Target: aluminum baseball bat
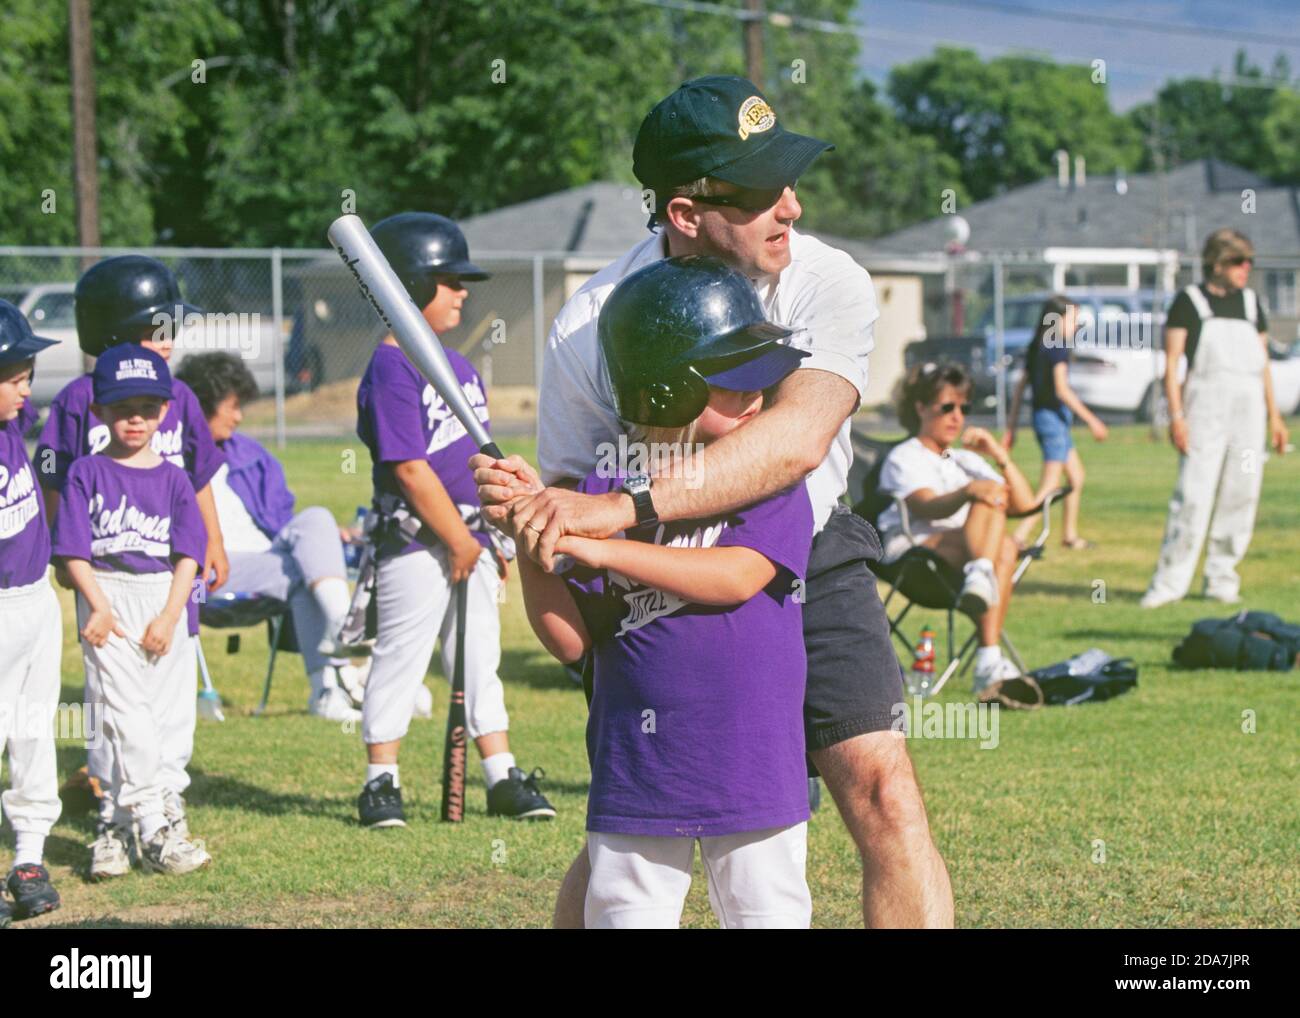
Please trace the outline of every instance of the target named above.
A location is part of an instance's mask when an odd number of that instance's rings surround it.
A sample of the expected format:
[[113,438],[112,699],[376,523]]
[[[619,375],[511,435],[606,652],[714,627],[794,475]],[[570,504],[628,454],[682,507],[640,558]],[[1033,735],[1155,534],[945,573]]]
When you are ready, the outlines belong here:
[[453,371],[440,341],[415,304],[360,218],[354,214],[344,214],[329,226],[328,237],[339,256],[355,278],[362,293],[406,354],[452,410],[482,453],[499,459],[504,457],[470,406]]

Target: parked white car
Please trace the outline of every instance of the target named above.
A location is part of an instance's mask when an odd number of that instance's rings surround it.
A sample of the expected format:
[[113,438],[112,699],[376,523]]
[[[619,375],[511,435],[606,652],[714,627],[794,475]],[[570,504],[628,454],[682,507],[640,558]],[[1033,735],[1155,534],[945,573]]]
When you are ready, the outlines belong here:
[[[41,353],[33,382],[33,400],[39,406],[45,407],[66,384],[94,366],[81,352],[77,340],[74,299],[75,283],[65,282],[0,287],[0,297],[14,304],[26,315],[36,334],[59,341],[59,345]],[[201,331],[184,331],[170,365],[175,370],[190,353],[216,349],[228,349],[244,357],[262,394],[274,392],[275,355],[281,344],[275,342],[273,320],[270,316],[209,315]],[[286,318],[286,331],[293,324]]]

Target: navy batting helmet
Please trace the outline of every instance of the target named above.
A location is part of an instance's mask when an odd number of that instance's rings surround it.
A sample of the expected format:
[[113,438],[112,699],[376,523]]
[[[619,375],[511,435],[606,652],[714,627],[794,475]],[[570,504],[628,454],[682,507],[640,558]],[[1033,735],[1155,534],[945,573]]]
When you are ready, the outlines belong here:
[[37,336],[33,332],[29,323],[20,310],[8,301],[0,299],[0,367],[5,367],[34,358],[37,353],[53,345],[57,345],[59,341]]
[[411,296],[415,304],[422,309],[432,300],[437,288],[437,277],[456,276],[463,280],[481,280],[489,278],[489,274],[470,261],[467,241],[455,221],[441,215],[421,212],[404,212],[389,217],[376,224],[371,231],[372,237]]
[[706,256],[681,256],[658,261],[626,277],[606,300],[598,320],[598,337],[619,414],[625,421],[657,427],[682,427],[696,419],[708,403],[710,385],[740,391],[757,391],[773,385],[796,367],[805,353],[776,341],[791,335],[791,330],[768,321],[755,290],[747,278],[718,259]]
[[[109,258],[98,263],[82,274],[75,288],[75,312],[79,346],[86,355],[97,357],[110,347],[126,342],[136,343],[156,325],[154,318],[158,313],[181,319],[191,313],[202,313],[182,300],[178,282],[172,270],[156,259],[140,255],[126,255]],[[181,321],[175,321],[173,327],[178,328]]]

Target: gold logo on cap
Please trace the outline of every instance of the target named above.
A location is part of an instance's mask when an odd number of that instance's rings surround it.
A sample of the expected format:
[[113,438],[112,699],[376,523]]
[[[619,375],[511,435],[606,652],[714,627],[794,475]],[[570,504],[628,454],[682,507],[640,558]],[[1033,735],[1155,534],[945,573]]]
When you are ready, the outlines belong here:
[[750,134],[766,131],[773,127],[776,122],[776,115],[767,102],[758,96],[751,96],[744,101],[739,110],[739,136],[742,140],[747,139]]

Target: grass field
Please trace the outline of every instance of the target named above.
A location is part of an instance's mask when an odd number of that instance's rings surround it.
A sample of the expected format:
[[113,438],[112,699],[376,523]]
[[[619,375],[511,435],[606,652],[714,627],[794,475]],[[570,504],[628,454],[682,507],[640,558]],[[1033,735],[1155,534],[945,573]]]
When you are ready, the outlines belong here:
[[[1082,528],[1100,547],[1069,553],[1054,545],[1017,591],[1009,628],[1032,667],[1050,663],[1092,646],[1135,658],[1141,669],[1139,689],[1110,703],[1001,716],[998,746],[984,751],[975,740],[914,739],[911,743],[935,836],[950,869],[961,926],[1294,926],[1297,921],[1297,771],[1300,767],[1296,676],[1178,671],[1170,667],[1170,649],[1196,618],[1230,611],[1195,597],[1152,613],[1136,606],[1154,561],[1177,462],[1168,444],[1153,444],[1144,429],[1122,426],[1103,447],[1081,438],[1089,475]],[[545,767],[545,789],[561,813],[555,823],[526,825],[486,818],[481,769],[471,767],[468,820],[460,827],[437,823],[439,763],[447,699],[445,683],[431,673],[438,720],[415,722],[403,750],[403,786],[410,827],[371,833],[356,825],[355,802],[365,763],[360,736],[305,715],[306,681],[297,655],[281,658],[268,716],[253,718],[266,655],[263,631],[246,631],[240,654],[227,656],[224,633],[204,631],[204,647],[227,708],[225,724],[200,723],[192,767],[191,822],[216,859],[207,871],[186,878],[132,876],[97,886],[82,880],[92,817],[64,815],[48,844],[48,858],[65,907],[34,926],[546,926],[561,876],[582,843],[587,782],[584,699],[532,639],[514,575],[503,612],[505,678],[513,748],[523,767]],[[1254,541],[1242,569],[1247,606],[1300,616],[1300,455],[1269,460]],[[345,522],[368,497],[368,459],[356,444],[299,442],[283,458],[299,507],[323,503]],[[860,926],[860,870],[853,847],[829,801],[811,822],[809,874],[817,926]],[[73,624],[66,622],[63,699],[81,701],[81,665]],[[702,878],[692,888],[685,921],[689,926],[713,926]],[[1037,449],[1027,432],[1016,454],[1031,477],[1038,473]],[[60,744],[61,775],[84,760],[79,746]],[[1256,732],[1242,732],[1245,711],[1254,711]],[[968,698],[954,680],[943,699]],[[507,450],[531,454],[529,443],[506,441]],[[6,837],[0,862],[7,870],[11,843]]]

